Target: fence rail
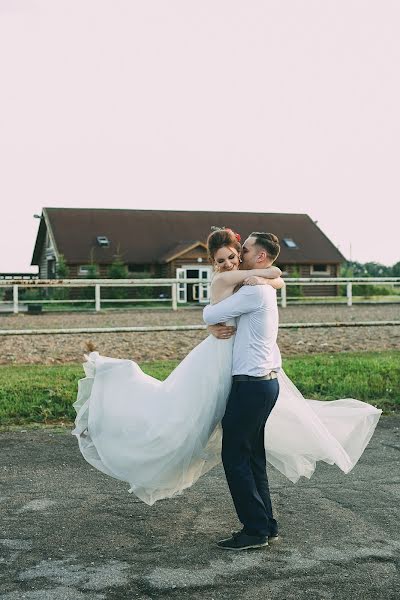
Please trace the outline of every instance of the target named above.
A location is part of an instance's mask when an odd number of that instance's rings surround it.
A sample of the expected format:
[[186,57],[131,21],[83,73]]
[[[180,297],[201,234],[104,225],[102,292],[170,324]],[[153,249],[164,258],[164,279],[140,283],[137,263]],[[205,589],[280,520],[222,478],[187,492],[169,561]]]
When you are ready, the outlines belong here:
[[[88,333],[92,334],[111,333],[147,333],[168,331],[172,332],[195,331],[207,330],[207,325],[160,326],[120,326],[99,328],[97,327],[75,328],[21,329],[20,330],[8,329],[0,330],[0,336],[43,335],[55,335],[84,334]],[[278,328],[283,329],[327,328],[350,327],[385,326],[400,326],[400,321],[379,321],[341,322],[319,322],[280,323]]]
[[[169,278],[141,279],[27,279],[22,279],[0,280],[0,299],[2,288],[12,288],[12,300],[0,300],[0,305],[12,305],[13,311],[16,315],[22,305],[76,304],[80,303],[93,304],[96,311],[100,311],[102,305],[113,303],[121,304],[125,303],[146,302],[156,303],[171,302],[173,310],[177,310],[179,304],[185,304],[180,302],[179,293],[183,285],[194,284],[203,292],[209,289],[210,281],[202,279],[173,279]],[[291,286],[340,286],[346,285],[346,302],[349,307],[353,305],[353,285],[384,285],[396,288],[400,285],[400,277],[364,278],[360,277],[346,278],[342,277],[336,278],[326,278],[314,277],[312,278],[289,278],[285,280],[286,286],[280,291],[280,303],[282,307],[286,307],[288,302],[288,292]],[[21,290],[44,289],[42,288],[52,289],[59,288],[63,289],[76,288],[94,288],[94,298],[78,299],[23,299],[20,294]],[[170,288],[170,295],[166,297],[150,298],[102,298],[101,289],[120,288],[149,288]],[[209,293],[200,293],[198,297],[207,298]]]

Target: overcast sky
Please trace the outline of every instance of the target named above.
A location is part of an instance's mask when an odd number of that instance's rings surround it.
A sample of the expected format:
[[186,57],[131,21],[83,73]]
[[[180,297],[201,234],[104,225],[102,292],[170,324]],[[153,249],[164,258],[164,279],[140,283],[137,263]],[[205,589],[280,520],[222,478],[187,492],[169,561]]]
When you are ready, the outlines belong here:
[[362,261],[375,260],[389,265],[400,260],[399,209],[400,187],[400,2],[396,0],[0,0],[0,191],[1,207],[0,271],[28,270],[38,225],[33,217],[43,206],[287,212],[307,212],[348,258]]

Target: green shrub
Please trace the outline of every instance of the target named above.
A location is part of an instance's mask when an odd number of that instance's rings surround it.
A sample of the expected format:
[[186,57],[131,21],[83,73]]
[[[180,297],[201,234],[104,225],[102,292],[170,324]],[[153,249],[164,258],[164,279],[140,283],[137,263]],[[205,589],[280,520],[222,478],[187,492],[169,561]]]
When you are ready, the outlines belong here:
[[[304,287],[300,285],[288,285],[286,289],[288,298],[293,297],[303,297],[304,295]],[[293,269],[290,273],[287,279],[295,279],[300,278],[300,273],[298,269]]]
[[64,279],[68,278],[69,274],[69,269],[66,263],[65,258],[63,254],[60,254],[57,263],[57,277],[60,279]]

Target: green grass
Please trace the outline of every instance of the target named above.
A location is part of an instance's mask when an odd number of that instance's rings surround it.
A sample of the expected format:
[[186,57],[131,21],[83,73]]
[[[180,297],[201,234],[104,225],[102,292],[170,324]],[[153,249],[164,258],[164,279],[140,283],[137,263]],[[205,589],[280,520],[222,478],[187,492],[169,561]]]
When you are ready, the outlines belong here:
[[400,410],[400,351],[388,351],[386,352],[320,354],[288,358],[284,362],[284,368],[287,374],[306,398],[329,400],[352,397],[372,404],[386,411]]
[[[378,406],[388,412],[400,409],[400,350],[375,353],[347,353],[310,355],[287,358],[284,362],[285,371],[306,397],[327,400],[350,397],[356,398]],[[70,422],[74,419],[74,410],[72,404],[76,398],[77,380],[83,376],[82,365],[49,366],[31,365],[0,366],[0,425],[7,426],[14,424]],[[165,379],[177,363],[176,360],[141,364],[143,371],[161,380]]]

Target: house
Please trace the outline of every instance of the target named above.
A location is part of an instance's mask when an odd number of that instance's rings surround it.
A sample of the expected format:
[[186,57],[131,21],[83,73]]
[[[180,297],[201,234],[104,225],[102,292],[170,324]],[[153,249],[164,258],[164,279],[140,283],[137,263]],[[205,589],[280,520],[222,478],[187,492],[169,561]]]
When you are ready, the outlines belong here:
[[[276,263],[285,273],[305,277],[337,277],[344,257],[308,215],[304,214],[147,210],[106,209],[44,208],[42,213],[31,265],[38,265],[40,278],[55,278],[61,254],[69,269],[69,278],[86,278],[89,264],[98,265],[100,277],[107,277],[108,268],[116,256],[120,256],[133,277],[138,274],[156,277],[208,279],[213,271],[207,260],[206,240],[212,226],[227,226],[240,233],[244,240],[252,231],[270,231],[277,235],[281,243],[281,253]],[[207,300],[206,286],[195,286],[182,283],[179,287],[179,298],[181,302]],[[328,286],[306,287],[303,292],[307,295],[336,295],[336,285]]]

